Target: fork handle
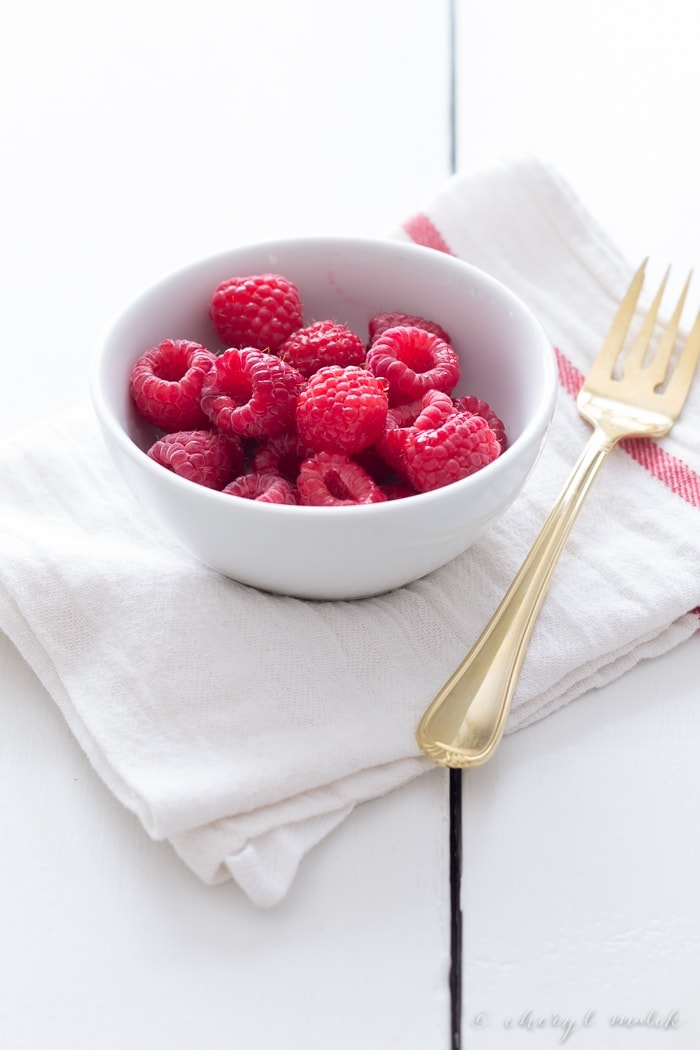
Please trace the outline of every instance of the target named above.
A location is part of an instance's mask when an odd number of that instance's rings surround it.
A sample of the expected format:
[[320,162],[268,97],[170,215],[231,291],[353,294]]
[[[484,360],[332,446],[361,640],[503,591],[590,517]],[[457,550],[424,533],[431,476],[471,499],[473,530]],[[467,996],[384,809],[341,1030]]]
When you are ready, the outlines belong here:
[[472,649],[440,691],[424,714],[417,731],[417,739],[421,748],[439,765],[460,768],[482,764],[491,756],[501,739],[530,637],[554,569],[574,522],[596,476],[607,456],[622,435],[597,424],[565,486],[516,576],[493,616]]

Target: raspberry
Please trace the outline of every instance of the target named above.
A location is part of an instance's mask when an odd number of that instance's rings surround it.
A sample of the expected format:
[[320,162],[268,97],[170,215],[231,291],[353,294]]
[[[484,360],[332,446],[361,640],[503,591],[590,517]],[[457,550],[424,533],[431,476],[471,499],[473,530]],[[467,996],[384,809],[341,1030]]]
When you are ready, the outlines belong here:
[[291,482],[295,482],[302,462],[313,453],[295,431],[287,431],[280,435],[269,439],[259,444],[254,452],[252,460],[252,468],[254,472],[264,474],[273,474],[284,478]]
[[205,427],[208,422],[200,406],[200,397],[204,378],[215,362],[215,356],[202,345],[185,340],[165,340],[147,351],[138,359],[131,372],[129,384],[129,394],[140,415],[150,423],[165,431],[174,431]]
[[305,505],[322,506],[346,506],[384,502],[387,498],[380,488],[360,465],[341,453],[322,451],[302,463],[297,483],[301,502]]
[[261,350],[278,351],[287,338],[304,322],[300,295],[297,286],[282,275],[266,273],[244,277],[234,277],[219,284],[213,293],[209,311],[214,328],[222,341],[229,347],[254,347]]
[[148,455],[156,462],[184,478],[213,489],[221,489],[243,469],[243,450],[239,439],[228,437],[220,433],[203,430],[189,430],[168,434],[155,442],[148,451]]
[[389,399],[392,406],[419,399],[430,387],[450,394],[459,380],[459,359],[451,346],[439,337],[418,327],[397,327],[386,330],[371,346],[367,355],[367,366],[375,375],[385,377],[389,384]]
[[303,385],[304,379],[297,371],[274,356],[252,348],[237,349],[231,348],[218,357],[203,383],[201,404],[208,418],[223,431],[247,437],[270,437],[281,433],[293,425],[297,396]]
[[399,312],[389,312],[376,315],[369,322],[370,345],[388,329],[401,326],[418,327],[434,334],[446,343],[451,344],[451,339],[447,332],[437,323],[427,319]]
[[447,394],[438,390],[430,389],[420,398],[414,401],[390,408],[387,417],[387,431],[396,428],[411,426],[423,430],[435,428],[456,411],[452,398]]
[[296,411],[296,422],[299,436],[311,449],[340,451],[351,455],[373,444],[384,431],[388,408],[386,385],[382,379],[357,366],[328,366],[315,373],[299,396]]
[[240,476],[228,484],[223,490],[227,494],[264,503],[286,504],[295,505],[297,501],[294,486],[288,481],[276,474],[253,473]]
[[366,356],[366,347],[358,335],[342,324],[329,320],[316,322],[293,333],[286,341],[279,352],[280,358],[292,365],[307,378],[322,367],[334,364],[342,367],[363,364]]
[[456,411],[452,400],[449,395],[441,391],[429,390],[422,398],[404,405],[396,406],[388,411],[385,431],[376,445],[383,458],[396,469],[400,470],[404,445],[407,431],[420,431],[436,429]]
[[504,424],[488,403],[472,395],[465,395],[454,399],[454,405],[457,411],[480,416],[485,419],[491,429],[495,434],[503,451],[507,446],[507,438]]
[[411,428],[402,430],[401,453],[401,473],[420,493],[438,488],[468,476],[494,460],[501,453],[498,440],[482,417],[457,413],[447,418],[438,428],[427,430]]

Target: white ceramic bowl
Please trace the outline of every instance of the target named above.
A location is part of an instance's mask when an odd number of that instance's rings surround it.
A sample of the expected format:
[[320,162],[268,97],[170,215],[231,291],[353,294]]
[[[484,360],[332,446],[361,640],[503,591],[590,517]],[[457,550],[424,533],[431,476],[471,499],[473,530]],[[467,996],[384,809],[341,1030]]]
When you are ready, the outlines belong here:
[[[148,514],[200,560],[228,577],[264,590],[311,599],[352,599],[388,591],[420,578],[465,551],[514,500],[539,456],[553,412],[557,382],[552,348],[537,320],[516,296],[485,273],[444,253],[407,243],[346,238],[307,238],[244,246],[195,263],[171,275],[140,296],[115,322],[97,355],[91,379],[92,398],[109,450],[144,514]],[[368,320],[379,311],[401,311],[435,320],[447,330],[460,357],[462,376],[457,392],[474,394],[490,403],[506,425],[510,445],[495,462],[468,478],[428,493],[375,505],[333,508],[272,505],[232,497],[189,482],[150,460],[145,451],[153,441],[152,430],[136,416],[127,392],[132,365],[145,350],[169,337],[199,341],[214,351],[222,349],[208,318],[208,303],[216,285],[231,276],[279,272],[299,285],[307,320],[333,318],[344,322],[366,339]]]

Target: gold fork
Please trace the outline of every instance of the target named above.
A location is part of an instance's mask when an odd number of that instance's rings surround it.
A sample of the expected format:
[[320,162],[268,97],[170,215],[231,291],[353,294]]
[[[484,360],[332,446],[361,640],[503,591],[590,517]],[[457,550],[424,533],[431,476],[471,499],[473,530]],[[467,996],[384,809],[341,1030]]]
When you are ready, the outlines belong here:
[[671,430],[685,402],[700,355],[700,312],[677,360],[673,362],[677,333],[691,276],[687,279],[672,317],[649,363],[646,359],[668,275],[668,270],[627,356],[623,356],[627,335],[644,280],[645,260],[631,282],[597,358],[577,398],[578,411],[595,429],[540,533],[497,610],[473,648],[427,708],[417,730],[418,745],[439,765],[460,768],[482,764],[490,758],[500,742],[530,637],[554,569],[578,513],[606,457],[620,440],[629,436],[660,437]]

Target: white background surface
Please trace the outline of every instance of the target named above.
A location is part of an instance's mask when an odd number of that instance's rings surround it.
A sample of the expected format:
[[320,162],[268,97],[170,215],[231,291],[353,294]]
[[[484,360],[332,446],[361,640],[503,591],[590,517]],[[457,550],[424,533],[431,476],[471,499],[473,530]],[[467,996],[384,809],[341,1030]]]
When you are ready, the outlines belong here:
[[[74,0],[55,6],[43,1],[16,9],[0,40],[0,87],[2,100],[0,243],[4,344],[0,390],[0,436],[86,397],[86,372],[93,349],[113,316],[138,289],[192,258],[243,241],[300,233],[391,233],[449,172],[449,49],[447,4],[427,0],[359,0],[347,7],[308,0],[181,4],[127,1],[111,12]],[[362,807],[309,856],[288,899],[271,912],[257,912],[232,885],[205,889],[165,846],[151,843],[95,777],[50,700],[6,640],[0,643],[0,1045],[16,1050],[301,1048],[437,1050],[448,1047],[448,883],[446,775],[437,769],[401,792]],[[560,1046],[563,1020],[595,1016],[565,1041],[574,1046],[692,1050],[700,1045],[698,861],[697,681],[700,635],[682,648],[505,741],[492,763],[464,779],[464,1046],[504,1049]],[[634,262],[649,252],[657,265],[698,259],[697,65],[698,9],[688,0],[659,5],[495,1],[487,5],[458,3],[458,158],[463,171],[526,149],[554,162]],[[662,1019],[677,1009],[681,1027],[670,1030],[610,1026],[611,1014],[644,1017],[654,1009]]]

